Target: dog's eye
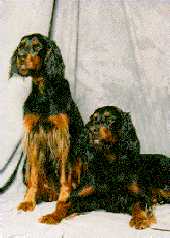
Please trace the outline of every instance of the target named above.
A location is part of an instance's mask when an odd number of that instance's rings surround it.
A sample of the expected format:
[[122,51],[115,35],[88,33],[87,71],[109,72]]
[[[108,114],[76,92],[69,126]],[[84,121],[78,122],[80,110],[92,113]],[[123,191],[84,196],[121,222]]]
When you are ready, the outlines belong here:
[[33,45],[33,49],[36,51],[40,51],[41,47],[38,43],[37,45]]
[[90,126],[89,131],[92,133],[94,133],[98,131],[98,128],[95,126],[91,127]]
[[109,125],[109,128],[113,128],[111,129],[116,128],[116,123],[115,122],[111,122]]
[[108,118],[110,115],[111,114],[107,111],[105,112],[104,113],[104,117]]
[[98,117],[99,115],[100,114],[96,113],[93,115],[93,119],[96,123],[98,121]]
[[24,48],[25,46],[25,42],[21,42],[23,43],[20,43],[19,48]]
[[17,56],[18,55],[20,57],[24,56],[25,54],[25,49],[23,48],[18,48]]
[[21,43],[18,48],[18,54],[22,54],[25,50],[25,43]]

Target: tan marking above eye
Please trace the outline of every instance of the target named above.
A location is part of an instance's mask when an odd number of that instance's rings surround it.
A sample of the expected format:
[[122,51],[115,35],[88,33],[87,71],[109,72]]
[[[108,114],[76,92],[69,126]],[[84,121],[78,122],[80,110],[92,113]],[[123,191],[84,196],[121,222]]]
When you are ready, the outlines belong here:
[[33,37],[32,40],[32,44],[35,45],[39,43],[38,39],[36,38],[38,37]]
[[110,116],[110,114],[107,110],[105,113],[104,111],[104,116],[106,117]]
[[140,186],[136,183],[138,182],[135,182],[131,183],[128,187],[128,191],[134,193],[139,193],[141,189],[140,190]]
[[100,113],[95,112],[97,113],[94,113],[93,118],[97,118],[99,114]]
[[26,39],[23,39],[23,41],[22,39],[20,43],[23,44],[26,42]]

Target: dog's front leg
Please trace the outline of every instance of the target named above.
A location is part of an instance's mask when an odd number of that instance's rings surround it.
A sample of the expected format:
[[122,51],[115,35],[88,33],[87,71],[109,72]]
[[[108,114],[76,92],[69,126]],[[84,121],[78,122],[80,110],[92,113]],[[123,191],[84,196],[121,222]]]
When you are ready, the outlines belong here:
[[70,194],[72,190],[72,173],[71,171],[67,173],[66,170],[66,159],[68,155],[63,157],[61,161],[61,167],[60,174],[61,172],[60,179],[60,191],[59,196],[54,212],[51,213],[41,217],[39,220],[39,222],[49,224],[54,224],[59,223],[62,219],[66,217],[68,213],[68,210],[71,204],[68,201]]
[[39,219],[39,222],[44,223],[50,224],[54,224],[60,222],[65,216],[66,218],[68,207],[69,207],[69,203],[67,203],[70,193],[72,189],[72,173],[71,168],[69,171],[68,164],[68,158],[70,150],[70,145],[69,124],[69,120],[67,114],[57,114],[59,115],[54,115],[49,117],[48,119],[53,125],[53,129],[48,135],[48,142],[51,152],[51,153],[54,157],[54,159],[58,160],[59,164],[60,184],[60,191],[57,203],[56,204],[55,211],[52,213],[44,216]]
[[37,133],[33,133],[32,130],[34,126],[38,121],[39,117],[33,114],[29,114],[24,116],[24,123],[25,135],[23,139],[23,145],[26,156],[26,162],[27,166],[26,167],[25,178],[27,189],[24,198],[23,202],[20,203],[17,208],[19,210],[28,211],[33,211],[36,205],[36,199],[38,187],[38,167],[39,147],[39,142],[38,144],[39,134]]
[[38,186],[38,159],[37,161],[38,155],[38,151],[37,146],[32,144],[33,145],[29,145],[27,156],[27,158],[29,165],[29,169],[30,171],[25,174],[29,177],[25,179],[28,181],[27,187],[26,194],[25,194],[23,202],[20,203],[17,208],[18,210],[29,211],[33,211],[36,205],[36,198]]

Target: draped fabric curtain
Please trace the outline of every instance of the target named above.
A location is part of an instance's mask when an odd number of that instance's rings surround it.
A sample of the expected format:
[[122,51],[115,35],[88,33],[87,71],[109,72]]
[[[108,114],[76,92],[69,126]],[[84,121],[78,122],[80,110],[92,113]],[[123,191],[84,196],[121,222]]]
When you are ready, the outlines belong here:
[[7,84],[7,75],[9,64],[9,59],[20,38],[24,35],[35,32],[39,32],[47,35],[50,27],[51,38],[58,44],[61,49],[66,67],[66,77],[69,81],[73,97],[77,103],[79,107],[85,122],[87,122],[89,115],[93,112],[95,108],[105,105],[116,105],[126,111],[130,112],[138,133],[141,143],[142,152],[153,153],[165,153],[169,154],[170,148],[170,104],[170,42],[169,38],[170,26],[170,2],[167,0],[144,0],[140,1],[136,0],[56,0],[46,1],[48,0],[26,1],[15,0],[7,1],[0,0],[0,27],[1,35],[0,40],[1,54],[0,58],[1,62],[0,68],[1,72],[1,92]]
[[115,105],[125,110],[130,112],[138,133],[141,143],[141,148],[142,152],[153,153],[170,153],[170,50],[170,36],[168,32],[170,32],[170,2],[161,0],[144,0],[140,1],[136,0],[118,0],[114,1],[106,0],[87,0],[71,1],[63,0],[58,2],[58,8],[53,27],[54,32],[53,38],[60,45],[65,60],[66,68],[66,76],[70,82],[73,95],[81,110],[84,120],[87,121],[90,114],[98,107],[105,105]]

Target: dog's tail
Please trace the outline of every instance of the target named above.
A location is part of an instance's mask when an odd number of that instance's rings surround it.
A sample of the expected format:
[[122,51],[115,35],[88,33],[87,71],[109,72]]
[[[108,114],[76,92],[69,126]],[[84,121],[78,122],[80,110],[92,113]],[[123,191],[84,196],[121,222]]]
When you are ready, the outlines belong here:
[[[18,162],[14,170],[6,183],[1,187],[0,188],[0,194],[4,193],[10,186],[13,182],[15,178],[20,164],[22,160],[23,154],[23,153],[22,151]],[[10,157],[6,163],[0,171],[0,173],[3,173],[5,171],[9,164],[12,160],[19,147],[19,146],[21,143],[21,139],[20,139],[15,148],[13,152]]]

